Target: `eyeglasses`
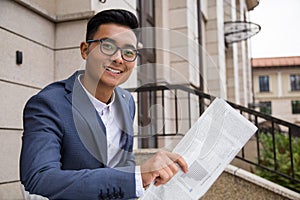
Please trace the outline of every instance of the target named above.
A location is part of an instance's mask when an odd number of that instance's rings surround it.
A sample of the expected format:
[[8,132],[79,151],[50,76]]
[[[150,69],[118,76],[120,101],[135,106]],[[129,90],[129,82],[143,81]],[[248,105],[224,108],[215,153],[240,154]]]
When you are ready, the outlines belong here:
[[99,39],[95,40],[88,40],[86,41],[87,43],[100,42],[100,51],[104,54],[108,56],[112,56],[113,55],[119,50],[121,50],[121,55],[122,59],[129,62],[133,62],[137,58],[138,52],[138,50],[133,47],[123,48],[118,47],[114,42],[109,39]]

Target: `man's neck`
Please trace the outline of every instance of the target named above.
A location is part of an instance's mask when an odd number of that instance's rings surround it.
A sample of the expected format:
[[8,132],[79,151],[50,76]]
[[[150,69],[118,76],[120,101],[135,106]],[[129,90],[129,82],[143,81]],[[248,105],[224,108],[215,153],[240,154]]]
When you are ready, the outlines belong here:
[[110,103],[111,99],[114,89],[114,87],[111,87],[103,86],[100,81],[98,83],[94,83],[86,78],[85,79],[84,74],[81,79],[82,86],[83,85],[86,89],[87,91],[97,99],[102,102],[108,104]]
[[104,90],[100,88],[102,87],[97,87],[96,93],[95,94],[95,98],[96,98],[100,101],[104,103],[108,104],[110,103],[113,92],[113,90]]

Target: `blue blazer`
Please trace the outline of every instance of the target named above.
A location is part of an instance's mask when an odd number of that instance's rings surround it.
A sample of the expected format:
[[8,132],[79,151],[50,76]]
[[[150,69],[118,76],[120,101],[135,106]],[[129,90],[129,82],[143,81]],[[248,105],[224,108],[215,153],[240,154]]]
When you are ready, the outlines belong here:
[[136,194],[135,177],[135,163],[133,153],[133,121],[135,110],[135,106],[133,98],[130,93],[118,87],[115,90],[115,101],[118,110],[123,120],[120,126],[122,133],[120,144],[120,151],[122,158],[114,169],[106,166],[107,156],[106,132],[102,121],[79,82],[77,77],[81,72],[78,71],[66,80],[51,84],[29,100],[25,106],[23,115],[24,131],[22,139],[22,147],[20,161],[20,172],[21,182],[31,194],[38,194],[53,199],[78,199],[82,200],[86,199],[90,200],[97,199],[125,199],[134,198]]

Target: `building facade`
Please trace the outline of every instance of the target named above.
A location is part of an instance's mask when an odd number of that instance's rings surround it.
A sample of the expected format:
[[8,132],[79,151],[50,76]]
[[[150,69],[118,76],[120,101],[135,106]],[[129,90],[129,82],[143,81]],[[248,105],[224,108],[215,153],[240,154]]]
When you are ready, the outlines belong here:
[[[108,0],[104,1],[92,0],[0,0],[0,35],[2,43],[1,47],[0,89],[1,93],[0,144],[1,149],[0,158],[0,197],[4,199],[20,199],[22,195],[20,191],[19,176],[19,157],[21,146],[22,124],[22,111],[27,100],[49,83],[66,78],[76,70],[83,69],[85,64],[80,55],[79,46],[80,42],[84,41],[86,24],[89,18],[99,11],[110,8],[120,8],[130,10],[139,17],[142,27],[142,36],[140,45],[144,49],[138,65],[131,78],[123,87],[139,87],[149,83],[193,85],[205,92],[245,106],[252,102],[253,97],[252,92],[251,66],[248,39],[237,43],[226,44],[224,36],[224,23],[230,21],[248,21],[248,12],[258,4],[257,0],[166,0]],[[141,147],[165,146],[169,139],[157,142],[149,140]],[[164,110],[171,116],[174,111],[172,108],[173,100],[172,94],[166,94],[170,97]],[[180,131],[184,133],[188,128],[185,122],[187,118],[184,108],[180,114],[182,121]],[[171,133],[174,128],[173,124],[174,119],[170,116],[163,124]],[[156,99],[144,100],[146,113],[160,97],[158,95]],[[198,118],[199,113],[195,111],[191,117],[194,121]],[[178,95],[184,105],[186,97]],[[158,129],[150,126],[146,131]],[[197,107],[197,98],[193,103]],[[140,128],[136,128],[137,133]]]
[[260,58],[255,58],[252,60],[253,80],[253,84],[255,104],[259,107],[260,111],[273,116],[290,122],[299,125],[300,123],[300,56],[296,56],[294,57],[282,57]]

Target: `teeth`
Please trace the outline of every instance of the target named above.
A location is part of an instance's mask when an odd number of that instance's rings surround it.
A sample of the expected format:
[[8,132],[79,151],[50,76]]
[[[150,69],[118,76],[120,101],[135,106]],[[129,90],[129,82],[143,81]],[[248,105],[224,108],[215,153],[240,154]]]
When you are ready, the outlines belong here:
[[111,69],[113,68],[108,67],[105,69],[113,73],[120,74],[121,72],[122,71]]

